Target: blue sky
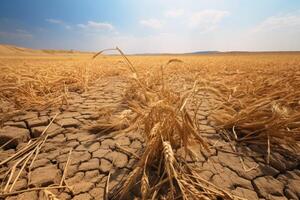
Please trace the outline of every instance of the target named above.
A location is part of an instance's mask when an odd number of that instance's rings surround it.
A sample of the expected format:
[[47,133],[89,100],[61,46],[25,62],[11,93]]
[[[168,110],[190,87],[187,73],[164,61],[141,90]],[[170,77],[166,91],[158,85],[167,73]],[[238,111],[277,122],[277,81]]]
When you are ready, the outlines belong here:
[[203,50],[211,50],[230,51],[234,50],[257,51],[300,50],[300,0],[143,0],[48,0],[0,0],[0,43],[13,44],[32,48],[59,49],[98,50],[118,46],[128,53],[165,52],[171,52],[176,53]]

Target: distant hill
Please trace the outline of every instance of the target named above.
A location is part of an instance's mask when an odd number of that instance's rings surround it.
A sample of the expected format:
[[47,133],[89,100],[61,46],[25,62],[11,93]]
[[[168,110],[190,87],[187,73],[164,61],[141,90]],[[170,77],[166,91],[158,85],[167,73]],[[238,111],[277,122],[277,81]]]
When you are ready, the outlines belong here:
[[75,54],[88,53],[92,53],[90,52],[84,52],[72,50],[58,50],[42,49],[42,50],[20,47],[12,45],[0,44],[0,56],[14,56],[39,55],[50,55],[57,54],[62,55],[60,54],[66,55]]
[[188,54],[262,54],[260,53],[267,54],[272,54],[276,53],[274,54],[289,53],[300,53],[300,51],[195,51],[197,52],[185,53]]
[[38,54],[42,52],[40,50],[36,50],[27,48],[19,47],[11,45],[1,45],[0,43],[0,55],[8,56],[11,55],[29,55]]
[[187,53],[184,54],[212,54],[223,53],[219,51],[196,51],[195,52]]

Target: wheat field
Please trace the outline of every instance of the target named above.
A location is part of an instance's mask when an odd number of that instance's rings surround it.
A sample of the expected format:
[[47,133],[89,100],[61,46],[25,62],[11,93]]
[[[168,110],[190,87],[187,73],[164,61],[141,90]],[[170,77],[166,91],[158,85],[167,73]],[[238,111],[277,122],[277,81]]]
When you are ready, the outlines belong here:
[[[209,134],[202,130],[198,117],[201,107],[206,106],[208,110],[207,120],[214,126],[218,135],[231,145],[231,150],[234,154],[244,155],[239,146],[251,147],[255,145],[263,156],[265,164],[271,164],[274,153],[280,152],[297,160],[299,158],[300,124],[300,53],[291,52],[257,53],[222,53],[202,55],[125,55],[116,51],[115,55],[89,53],[71,52],[37,52],[25,54],[0,56],[0,119],[2,125],[21,113],[32,111],[40,112],[51,109],[67,109],[74,102],[69,98],[76,94],[83,94],[89,92],[93,86],[105,79],[113,77],[117,80],[126,80],[126,89],[121,99],[123,107],[122,116],[115,114],[117,111],[101,110],[110,116],[109,122],[100,120],[89,129],[109,130],[117,135],[128,134],[138,132],[142,137],[145,145],[136,156],[138,158],[127,178],[114,187],[110,183],[110,175],[114,172],[109,172],[104,189],[104,199],[132,199],[131,192],[137,190],[133,196],[138,199],[252,199],[248,197],[242,197],[204,179],[201,174],[202,166],[190,164],[197,161],[199,152],[209,152],[217,145],[212,143],[205,137]],[[36,150],[34,146],[23,149],[29,153],[16,156],[18,151],[11,155],[12,161],[21,161],[16,167],[27,167],[26,158],[30,159]],[[6,186],[0,194],[9,195],[6,189],[10,184],[8,178],[0,178]],[[52,194],[51,189],[43,189],[49,199],[59,198]],[[8,174],[13,174],[14,170],[6,166],[10,161],[0,163],[4,170],[10,169]],[[40,145],[44,139],[41,135],[33,144]],[[178,156],[178,151],[184,151],[185,157]],[[111,90],[116,90],[113,81]],[[202,102],[209,98],[207,105]],[[250,152],[256,152],[254,147]]]

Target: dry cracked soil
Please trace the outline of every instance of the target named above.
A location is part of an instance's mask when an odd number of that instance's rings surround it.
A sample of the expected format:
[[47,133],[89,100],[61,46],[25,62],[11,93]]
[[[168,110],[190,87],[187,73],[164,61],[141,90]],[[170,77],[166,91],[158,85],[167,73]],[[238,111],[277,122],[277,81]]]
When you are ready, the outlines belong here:
[[[131,172],[137,159],[134,155],[140,152],[144,144],[143,138],[137,133],[130,133],[121,136],[108,134],[102,135],[87,130],[86,127],[95,125],[100,118],[98,110],[107,105],[117,105],[119,113],[127,106],[122,105],[122,95],[125,91],[126,81],[117,77],[110,77],[102,79],[87,92],[82,94],[70,94],[69,106],[59,110],[50,108],[43,112],[30,111],[21,114],[4,123],[0,131],[0,138],[1,144],[15,137],[15,141],[8,145],[6,150],[0,152],[0,160],[4,160],[26,144],[30,138],[38,138],[55,114],[60,113],[46,133],[54,135],[46,141],[30,170],[24,170],[21,174],[12,191],[17,191],[37,187],[44,187],[59,183],[63,175],[70,150],[72,149],[69,166],[66,175],[66,184],[73,187],[73,191],[58,189],[50,189],[59,199],[90,200],[103,198],[105,184],[108,174],[111,173],[109,188],[113,188]],[[232,145],[217,133],[213,121],[209,121],[210,107],[214,105],[214,96],[203,93],[197,96],[203,100],[197,118],[201,124],[202,135],[212,146],[209,152],[201,152],[198,146],[193,147],[198,153],[198,160],[194,161],[187,157],[185,159],[192,165],[198,166],[202,169],[201,176],[211,183],[236,195],[250,200],[261,199],[273,200],[300,199],[300,161],[287,157],[282,151],[271,155],[270,164],[266,164],[264,151],[254,145],[246,146],[236,146],[239,152],[243,152],[243,157],[232,151]],[[5,197],[6,200],[31,200],[40,199],[42,193],[35,190]],[[5,180],[5,172],[12,166],[8,164],[0,167],[0,181]],[[180,149],[175,153],[181,155]]]

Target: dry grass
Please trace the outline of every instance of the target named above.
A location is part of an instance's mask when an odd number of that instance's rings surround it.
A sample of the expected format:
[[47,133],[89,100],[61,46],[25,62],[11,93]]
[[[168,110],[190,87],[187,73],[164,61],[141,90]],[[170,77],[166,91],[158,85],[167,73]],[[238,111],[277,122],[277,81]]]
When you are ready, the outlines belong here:
[[[92,60],[92,55],[86,54],[81,55],[76,55],[79,57],[54,57],[56,56],[32,57],[0,58],[0,117],[2,119],[18,110],[25,110],[29,109],[42,110],[46,108],[64,105],[68,105],[68,98],[69,94],[74,92],[81,93],[89,89],[90,86],[103,76],[112,76],[121,74],[126,74],[126,68],[124,72],[124,64],[115,64],[117,63],[115,59],[109,59],[105,56],[96,60]],[[113,64],[114,68],[110,68]]]
[[215,118],[219,124],[221,129],[225,130],[225,133],[229,133],[230,138],[242,143],[259,145],[266,149],[269,155],[272,150],[287,151],[291,154],[298,156],[300,148],[299,144],[300,138],[300,93],[299,89],[300,83],[299,65],[288,66],[279,68],[272,67],[264,68],[257,68],[257,71],[246,71],[243,73],[238,73],[228,79],[226,85],[228,89],[223,89],[222,93],[226,98],[215,113]]

